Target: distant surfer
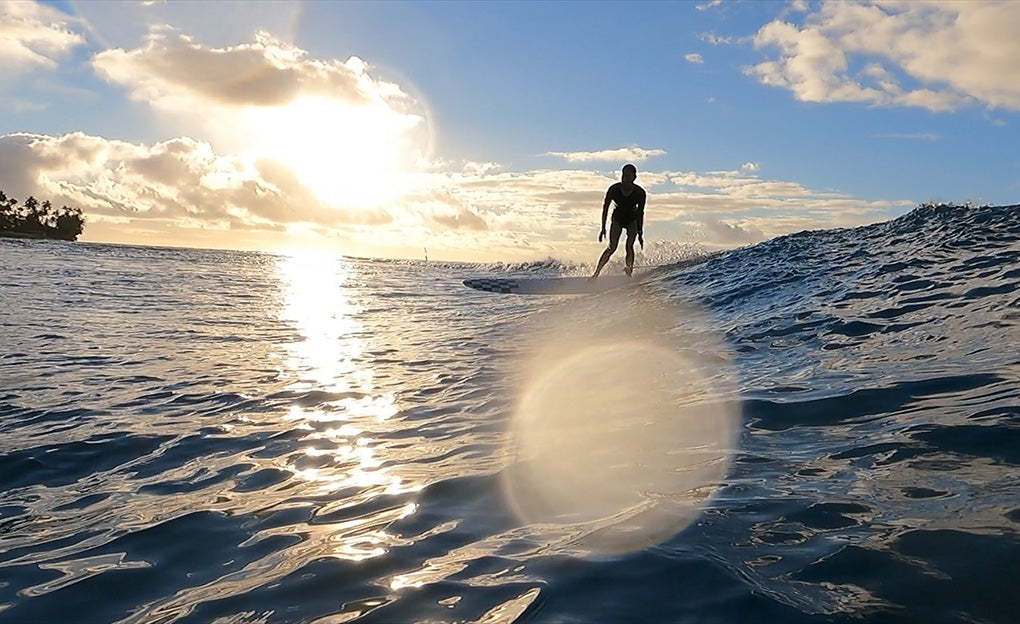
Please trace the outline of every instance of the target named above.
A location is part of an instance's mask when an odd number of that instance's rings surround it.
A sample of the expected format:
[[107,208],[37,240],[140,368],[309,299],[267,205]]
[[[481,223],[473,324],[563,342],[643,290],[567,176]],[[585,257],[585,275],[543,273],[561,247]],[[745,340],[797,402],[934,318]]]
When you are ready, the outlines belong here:
[[596,270],[589,280],[595,280],[618,247],[619,239],[623,230],[627,229],[626,250],[626,264],[625,271],[628,276],[632,274],[635,256],[634,242],[637,238],[643,249],[643,219],[646,196],[644,189],[634,183],[637,174],[636,167],[632,164],[626,164],[622,169],[621,182],[615,183],[608,188],[604,201],[599,242],[603,241],[606,235],[606,221],[610,204],[615,205],[612,215],[608,246],[601,255]]

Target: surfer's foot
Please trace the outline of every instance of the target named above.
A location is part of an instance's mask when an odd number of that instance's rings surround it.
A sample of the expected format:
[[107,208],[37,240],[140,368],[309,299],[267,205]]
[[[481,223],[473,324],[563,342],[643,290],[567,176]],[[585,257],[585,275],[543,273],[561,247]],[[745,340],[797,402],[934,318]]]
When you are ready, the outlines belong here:
[[597,280],[598,276],[599,275],[595,274],[587,278],[587,281],[590,282],[594,282]]
[[630,277],[632,273],[633,269],[633,267],[629,267],[629,266],[625,268],[625,272],[628,277]]

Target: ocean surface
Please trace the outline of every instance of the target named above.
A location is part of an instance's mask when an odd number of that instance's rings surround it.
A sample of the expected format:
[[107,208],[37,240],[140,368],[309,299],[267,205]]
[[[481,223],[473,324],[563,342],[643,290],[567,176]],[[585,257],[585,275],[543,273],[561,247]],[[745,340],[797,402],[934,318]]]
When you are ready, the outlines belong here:
[[892,221],[860,228],[799,233],[721,254],[681,254],[622,289],[601,295],[534,297],[473,292],[460,283],[467,276],[554,276],[591,270],[550,259],[529,264],[457,264],[0,239],[0,623],[38,623],[620,623],[1019,622],[1020,618],[1020,207],[923,207]]

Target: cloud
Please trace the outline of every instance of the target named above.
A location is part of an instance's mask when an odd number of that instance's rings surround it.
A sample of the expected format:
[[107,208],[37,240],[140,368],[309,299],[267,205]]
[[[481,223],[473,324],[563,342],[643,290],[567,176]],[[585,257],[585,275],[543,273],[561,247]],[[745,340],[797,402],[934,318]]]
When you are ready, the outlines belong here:
[[311,59],[306,51],[259,32],[252,41],[220,47],[209,47],[173,31],[153,30],[140,47],[128,50],[117,48],[96,54],[91,64],[103,79],[126,88],[134,99],[148,103],[165,118],[168,127],[181,135],[200,136],[220,153],[252,155],[281,162],[296,174],[304,187],[311,188],[319,198],[341,207],[377,207],[388,203],[399,190],[396,185],[404,173],[418,169],[430,157],[432,138],[425,102],[409,94],[401,86],[375,77],[371,66],[356,56],[343,61]]
[[685,60],[691,63],[698,64],[704,64],[704,59],[700,53],[689,53],[684,56]]
[[462,210],[452,212],[444,211],[433,214],[432,219],[441,226],[455,229],[464,228],[472,230],[485,230],[489,229],[486,221],[481,217],[475,213],[469,210]]
[[696,10],[700,11],[704,11],[713,8],[722,4],[723,0],[710,0],[707,2],[695,5]]
[[715,218],[703,218],[701,222],[710,235],[710,239],[715,245],[729,246],[742,245],[759,242],[767,238],[762,230],[752,227],[746,227],[736,224],[731,224]]
[[[286,246],[289,237],[311,232],[320,245],[343,244],[342,252],[367,254],[391,253],[415,255],[424,244],[435,257],[486,260],[525,260],[550,257],[591,262],[601,248],[597,236],[604,192],[616,177],[594,171],[575,169],[504,170],[493,166],[453,167],[417,172],[406,181],[407,191],[381,208],[339,208],[322,201],[287,164],[277,160],[217,153],[209,143],[184,137],[148,144],[111,140],[78,132],[59,136],[22,133],[0,136],[0,189],[21,200],[30,195],[82,208],[88,220],[84,239],[244,247],[257,238],[263,248]],[[855,225],[887,219],[914,205],[911,201],[864,201],[845,194],[814,190],[792,181],[761,179],[747,163],[739,169],[716,171],[641,171],[638,181],[650,192],[645,233],[649,241],[697,242],[711,248],[746,244],[794,231]]]
[[888,219],[914,206],[916,202],[907,200],[885,201],[865,201],[843,193],[814,190],[795,182],[759,178],[752,170],[742,170],[702,172],[681,171],[659,173],[663,181],[650,189],[648,218],[655,224],[650,230],[663,228],[671,232],[687,227],[700,231],[704,244],[713,247],[723,247],[749,243],[801,230],[855,226]]
[[707,43],[711,45],[722,45],[731,44],[740,41],[740,38],[718,35],[713,32],[708,32],[700,35],[699,38]]
[[789,89],[798,100],[813,102],[857,102],[885,106],[918,107],[941,113],[979,102],[993,108],[1020,109],[1020,40],[1015,33],[1015,25],[1020,22],[1020,3],[1008,2],[918,0],[909,2],[837,2],[798,7],[805,11],[801,25],[776,19],[759,29],[752,40],[756,48],[779,53],[772,58],[743,70],[764,84]]
[[567,152],[549,152],[545,155],[561,157],[570,162],[613,161],[631,161],[640,162],[652,157],[666,155],[666,151],[659,149],[649,149],[633,146],[632,147],[591,151]]
[[147,145],[105,139],[78,132],[56,137],[24,133],[0,136],[0,185],[9,195],[21,198],[32,195],[82,207],[89,216],[101,220],[127,218],[171,221],[187,226],[220,228],[224,230],[252,228],[283,229],[296,223],[310,223],[327,227],[382,224],[391,220],[384,211],[346,211],[329,207],[308,190],[287,167],[269,160],[247,162],[239,157],[216,155],[209,144],[184,137]]
[[468,173],[479,175],[483,175],[489,172],[497,171],[501,168],[499,164],[492,162],[486,162],[482,163],[474,162],[468,162],[463,166],[463,170]]
[[[642,171],[638,181],[650,192],[645,232],[650,240],[693,240],[714,248],[747,244],[799,230],[853,226],[888,219],[916,205],[914,201],[866,201],[833,191],[816,191],[796,182],[758,178],[750,161],[738,170],[704,172],[684,171]],[[512,172],[435,174],[429,185],[447,190],[443,201],[469,207],[489,225],[481,238],[463,237],[460,243],[470,247],[469,240],[488,241],[472,243],[475,248],[489,247],[495,253],[519,256],[522,248],[504,248],[494,237],[505,236],[519,246],[526,242],[528,252],[590,261],[598,246],[593,244],[597,231],[605,189],[615,179],[592,171],[571,169]]]
[[181,34],[154,31],[150,33],[144,46],[133,50],[113,49],[96,54],[92,62],[98,74],[108,81],[128,87],[134,98],[157,105],[165,105],[194,100],[230,106],[281,106],[293,102],[298,95],[313,94],[357,105],[397,101],[407,97],[398,85],[373,79],[368,73],[368,64],[354,56],[344,62],[310,60],[305,51],[277,40],[267,33],[258,33],[254,42],[219,48],[206,47]]
[[86,40],[67,26],[71,20],[69,16],[51,7],[34,2],[9,0],[1,0],[0,5],[0,63],[4,68],[4,73],[18,72],[34,68],[55,69],[59,58]]

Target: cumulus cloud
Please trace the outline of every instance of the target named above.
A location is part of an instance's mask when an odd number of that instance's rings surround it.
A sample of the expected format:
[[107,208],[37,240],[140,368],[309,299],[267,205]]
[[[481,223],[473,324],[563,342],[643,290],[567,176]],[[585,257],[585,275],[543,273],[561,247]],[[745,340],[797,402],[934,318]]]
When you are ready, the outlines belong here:
[[499,164],[492,162],[486,162],[482,163],[474,162],[468,162],[463,166],[463,170],[467,173],[478,175],[483,175],[487,173],[497,171],[501,168]]
[[659,149],[649,149],[633,146],[628,147],[595,151],[560,152],[549,152],[545,155],[561,157],[569,162],[614,161],[631,161],[640,162],[656,156],[666,155],[666,151]]
[[734,246],[760,242],[766,238],[762,230],[752,227],[744,227],[738,224],[727,223],[719,219],[709,218],[702,219],[702,223],[709,234],[710,240],[715,244],[725,246]]
[[700,34],[700,39],[712,45],[723,45],[735,43],[741,38],[717,35],[713,32],[708,32]]
[[94,57],[93,64],[98,74],[109,81],[128,87],[134,98],[159,105],[195,99],[228,106],[279,106],[289,104],[300,94],[314,94],[359,105],[382,101],[393,102],[407,97],[398,85],[373,79],[369,74],[367,63],[354,56],[345,61],[321,61],[308,58],[305,51],[277,40],[267,33],[258,33],[254,42],[221,48],[205,47],[182,34],[154,31],[148,37],[144,46],[133,50],[115,49],[104,51]]
[[0,5],[0,61],[5,73],[21,71],[34,68],[52,69],[56,67],[58,59],[80,44],[84,43],[84,37],[71,30],[69,16],[49,6],[27,1],[1,0]]
[[487,222],[481,217],[470,210],[450,211],[443,210],[433,214],[431,218],[439,225],[444,227],[457,229],[464,228],[472,230],[488,230]]
[[[814,190],[792,181],[761,179],[747,162],[741,169],[705,172],[683,171],[641,171],[638,181],[650,192],[645,230],[649,240],[693,240],[712,248],[743,245],[799,230],[852,226],[888,219],[916,205],[911,201],[864,201],[842,193]],[[606,173],[577,170],[540,170],[521,172],[499,172],[484,174],[437,174],[431,184],[447,189],[446,202],[455,199],[459,205],[468,206],[487,222],[490,234],[506,233],[520,245],[525,240],[531,253],[540,251],[558,257],[584,258],[589,254],[597,232],[605,188],[615,181],[615,171]]]
[[[444,230],[461,230],[484,231],[489,230],[489,224],[471,205],[467,195],[455,193],[452,188],[437,183],[433,180],[431,184],[434,188],[421,188],[418,192],[405,196],[402,201],[402,206],[409,207],[423,216],[426,224]],[[478,175],[486,175],[482,172]]]
[[237,157],[217,155],[207,143],[183,137],[148,145],[106,139],[78,132],[56,137],[24,133],[0,136],[0,186],[13,196],[23,198],[31,194],[82,207],[89,216],[100,219],[132,218],[166,220],[185,224],[226,229],[262,228],[281,229],[295,223],[312,223],[329,227],[382,224],[391,220],[384,211],[344,211],[327,206],[299,182],[291,169],[269,160],[247,162]]
[[773,58],[744,69],[765,84],[790,90],[799,100],[814,102],[860,102],[874,105],[919,107],[934,111],[948,111],[979,102],[991,107],[1020,110],[1020,38],[1016,38],[1015,25],[1020,22],[1020,3],[987,1],[945,2],[937,0],[821,3],[815,7],[803,6],[802,24],[776,20],[760,28],[752,39],[756,48],[778,53]]
[[[21,133],[0,136],[0,189],[21,199],[29,195],[83,208],[88,220],[85,240],[100,231],[108,241],[120,230],[126,243],[131,232],[177,233],[174,243],[237,246],[240,236],[253,236],[285,238],[299,231],[314,230],[321,241],[344,240],[362,253],[396,253],[426,245],[435,257],[488,260],[534,259],[549,256],[590,262],[598,253],[597,233],[605,189],[616,180],[616,170],[605,172],[578,169],[510,171],[492,167],[453,167],[414,174],[406,192],[382,208],[338,208],[321,201],[286,163],[266,158],[248,158],[217,153],[209,143],[181,137],[150,144],[111,140],[78,132],[60,136]],[[639,181],[649,192],[645,237],[650,241],[696,241],[711,248],[746,244],[798,230],[856,225],[886,219],[913,206],[914,202],[867,202],[845,194],[811,189],[795,182],[759,178],[753,169],[745,166],[733,171],[640,171]]]
[[704,59],[700,53],[688,53],[683,57],[689,62],[695,64],[704,64]]
[[913,207],[915,202],[907,200],[883,201],[865,201],[846,194],[830,191],[817,191],[795,182],[760,178],[751,170],[742,168],[738,170],[704,172],[682,171],[661,173],[662,181],[650,189],[649,206],[655,207],[645,216],[656,224],[651,230],[661,228],[675,232],[681,225],[700,232],[703,243],[711,247],[723,247],[751,243],[800,230],[855,226],[888,219]]
[[396,84],[375,77],[373,68],[360,58],[350,57],[345,61],[312,59],[306,51],[261,32],[252,41],[221,47],[206,46],[182,34],[163,29],[150,32],[142,45],[133,49],[114,48],[95,55],[91,64],[103,79],[126,88],[134,99],[148,103],[168,121],[166,126],[183,135],[201,136],[219,153],[257,155],[264,161],[279,161],[295,173],[302,184],[333,205],[349,208],[379,206],[390,201],[403,174],[421,168],[431,154],[431,133],[426,115],[427,105]]

